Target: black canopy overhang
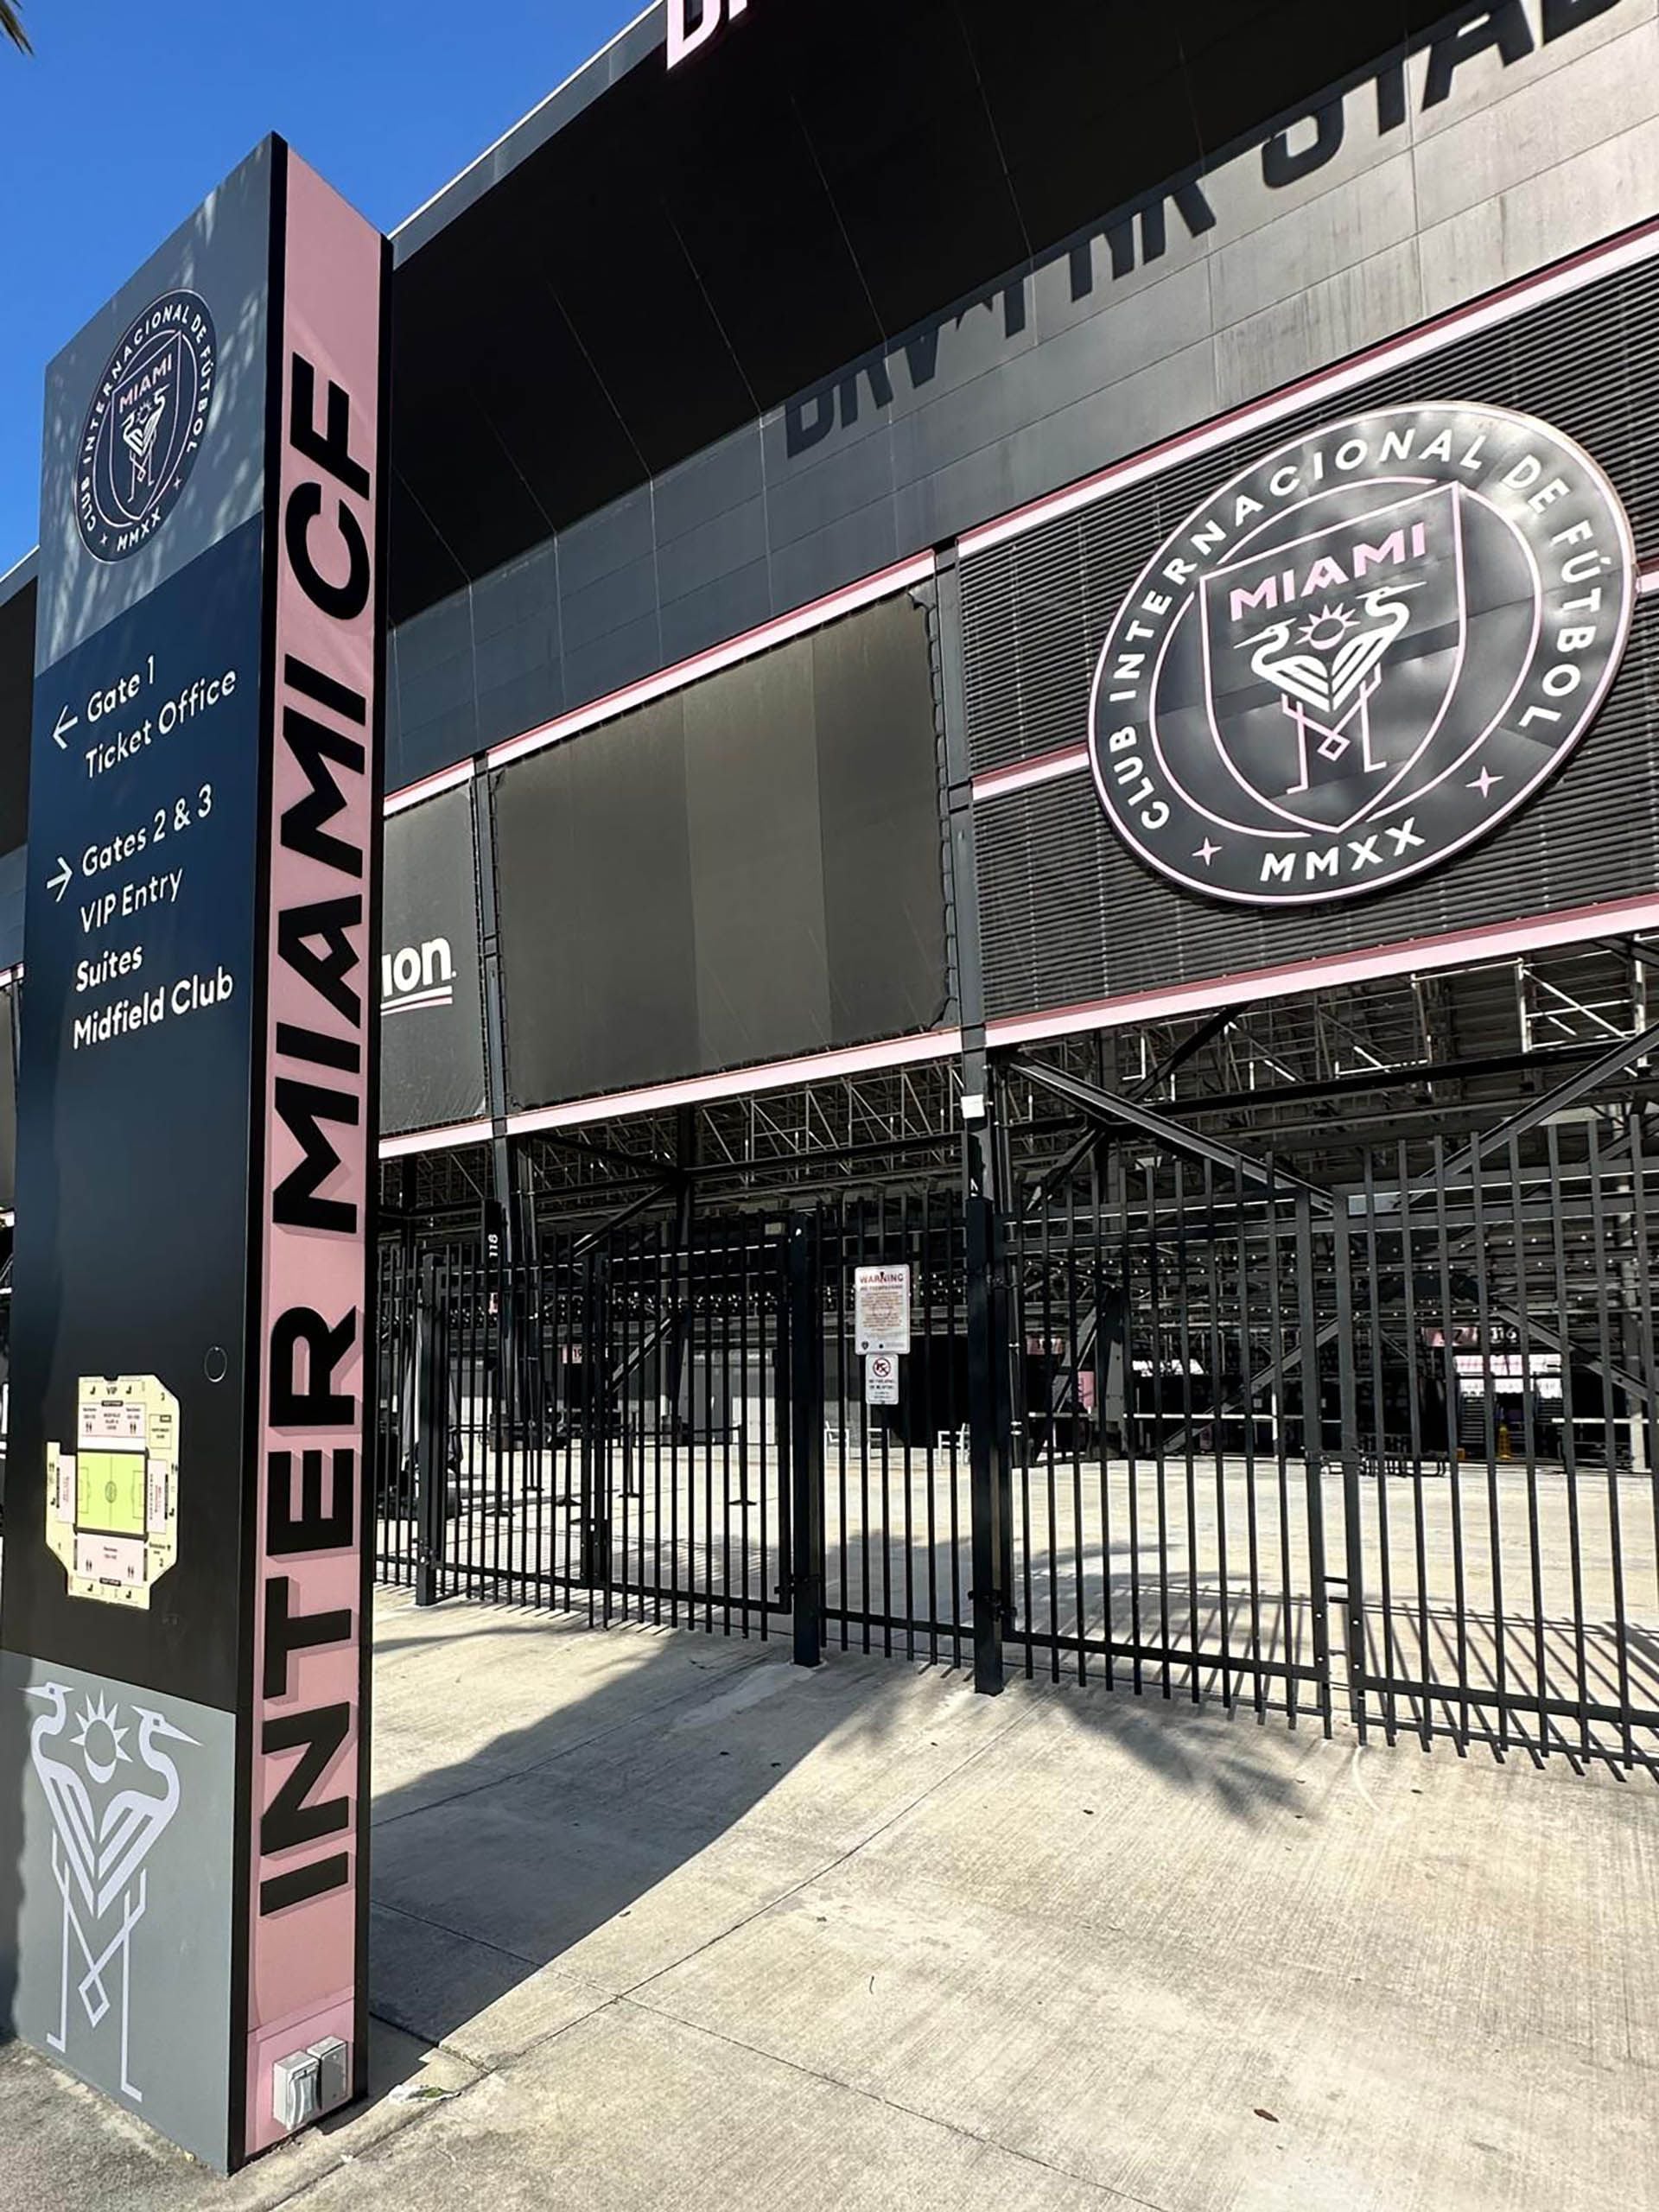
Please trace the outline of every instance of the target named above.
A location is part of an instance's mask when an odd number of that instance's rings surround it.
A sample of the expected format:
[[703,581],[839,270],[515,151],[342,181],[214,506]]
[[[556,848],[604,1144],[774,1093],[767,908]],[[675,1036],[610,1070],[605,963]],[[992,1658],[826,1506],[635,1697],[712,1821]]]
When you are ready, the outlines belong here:
[[1044,0],[1040,9],[1008,9],[1005,0],[912,0],[849,10],[758,0],[739,26],[671,75],[657,45],[480,194],[462,182],[407,232],[394,282],[392,615],[400,620],[461,587],[938,311],[1367,66],[1446,10],[1432,0],[1337,9],[1327,0]]

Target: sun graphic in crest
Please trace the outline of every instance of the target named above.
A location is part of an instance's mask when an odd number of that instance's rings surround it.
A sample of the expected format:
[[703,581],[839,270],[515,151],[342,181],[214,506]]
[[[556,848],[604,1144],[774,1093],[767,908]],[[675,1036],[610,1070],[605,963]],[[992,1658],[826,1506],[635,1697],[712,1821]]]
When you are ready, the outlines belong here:
[[95,1780],[103,1783],[111,1777],[118,1763],[130,1763],[130,1756],[124,1746],[129,1730],[115,1725],[119,1707],[105,1703],[101,1694],[84,1702],[78,1718],[78,1731],[70,1741],[82,1751],[87,1770]]
[[1340,644],[1345,632],[1356,624],[1357,618],[1339,602],[1336,607],[1323,606],[1300,632],[1300,642],[1319,651],[1328,651]]

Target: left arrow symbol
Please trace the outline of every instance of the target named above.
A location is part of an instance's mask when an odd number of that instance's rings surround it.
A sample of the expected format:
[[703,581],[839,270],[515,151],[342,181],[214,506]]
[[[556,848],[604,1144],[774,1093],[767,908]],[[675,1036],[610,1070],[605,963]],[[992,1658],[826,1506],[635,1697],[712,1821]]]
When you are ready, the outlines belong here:
[[47,879],[47,887],[53,890],[56,901],[60,903],[64,892],[72,879],[73,872],[67,861],[60,855],[57,871]]
[[60,750],[66,749],[66,733],[76,726],[79,719],[78,715],[71,714],[67,704],[60,709],[53,734],[54,741]]

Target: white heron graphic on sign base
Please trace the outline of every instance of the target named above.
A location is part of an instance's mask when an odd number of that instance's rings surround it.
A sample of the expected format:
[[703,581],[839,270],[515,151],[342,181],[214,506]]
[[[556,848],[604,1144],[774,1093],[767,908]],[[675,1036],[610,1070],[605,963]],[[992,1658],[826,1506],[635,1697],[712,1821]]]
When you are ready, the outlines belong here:
[[[59,2027],[46,2037],[51,2048],[67,2053],[69,2037],[72,1935],[85,1966],[75,1989],[89,2025],[97,2028],[111,2009],[105,1976],[119,1963],[121,2093],[140,2104],[143,2096],[129,2077],[131,1938],[148,1906],[145,1859],[177,1812],[181,1793],[176,1765],[159,1746],[165,1740],[194,1746],[197,1742],[156,1712],[136,1705],[138,1762],[161,1782],[159,1789],[129,1786],[104,1796],[122,1766],[133,1764],[119,1705],[83,1695],[76,1733],[66,1739],[72,1691],[63,1683],[50,1682],[23,1693],[51,1707],[35,1719],[30,1735],[30,1757],[53,1819],[52,1868],[63,1905]],[[112,1933],[105,1923],[118,1910]]]

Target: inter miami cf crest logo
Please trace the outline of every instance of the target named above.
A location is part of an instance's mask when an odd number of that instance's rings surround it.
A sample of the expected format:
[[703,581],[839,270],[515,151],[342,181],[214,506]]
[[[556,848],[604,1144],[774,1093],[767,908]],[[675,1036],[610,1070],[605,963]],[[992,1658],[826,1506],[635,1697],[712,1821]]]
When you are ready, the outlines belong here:
[[1495,408],[1446,405],[1392,410],[1342,420],[1281,448],[1236,476],[1173,531],[1142,573],[1116,617],[1096,675],[1090,728],[1094,774],[1107,811],[1126,844],[1161,873],[1210,897],[1262,905],[1330,900],[1392,885],[1440,862],[1497,826],[1560,768],[1588,726],[1617,669],[1630,626],[1636,569],[1629,526],[1615,493],[1589,455],[1543,423]]
[[113,563],[134,554],[159,528],[182,491],[207,426],[218,377],[214,326],[206,302],[196,293],[180,289],[156,298],[134,320],[111,355],[87,411],[79,448],[75,486],[76,518],[84,544],[99,560]]
[[137,2104],[143,2096],[130,2077],[130,2006],[133,1936],[148,1907],[145,1860],[178,1810],[181,1789],[175,1761],[163,1745],[195,1743],[156,1712],[136,1706],[124,1723],[121,1705],[84,1694],[77,1709],[68,1687],[52,1681],[23,1693],[48,1707],[33,1721],[29,1756],[52,1816],[52,1873],[61,1899],[61,1974],[58,2025],[46,2038],[52,2049],[66,2053],[81,2023],[96,2031],[118,2003],[121,2089]]

